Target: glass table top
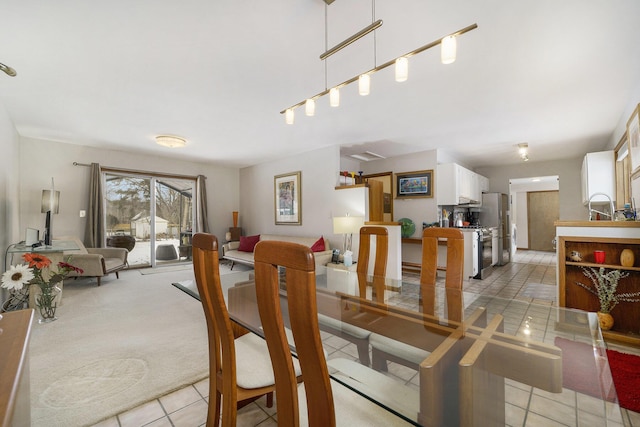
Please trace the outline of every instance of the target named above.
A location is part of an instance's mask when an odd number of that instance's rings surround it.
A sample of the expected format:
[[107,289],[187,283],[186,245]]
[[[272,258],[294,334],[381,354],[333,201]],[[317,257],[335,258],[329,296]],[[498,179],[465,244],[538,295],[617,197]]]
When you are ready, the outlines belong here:
[[[374,401],[406,421],[418,425],[506,425],[510,420],[513,395],[528,394],[532,402],[543,398],[552,402],[573,392],[575,425],[579,425],[580,412],[577,401],[589,400],[589,416],[601,421],[604,426],[621,415],[596,314],[578,310],[534,303],[532,299],[502,299],[465,292],[446,290],[443,286],[421,287],[418,283],[360,276],[355,272],[322,268],[316,272],[316,290],[320,328],[328,355],[328,365],[333,379]],[[261,325],[258,313],[252,271],[222,275],[221,280],[230,318],[261,336]],[[595,386],[590,390],[576,389],[575,378],[569,378],[569,366],[576,360],[586,360],[590,367],[579,374],[590,379]],[[367,354],[341,351],[345,341],[358,342],[354,337],[363,337]],[[554,420],[558,409],[552,405],[536,405],[537,415]],[[192,280],[173,284],[193,297],[198,297],[197,286]],[[286,315],[286,279],[281,284],[281,305]]]

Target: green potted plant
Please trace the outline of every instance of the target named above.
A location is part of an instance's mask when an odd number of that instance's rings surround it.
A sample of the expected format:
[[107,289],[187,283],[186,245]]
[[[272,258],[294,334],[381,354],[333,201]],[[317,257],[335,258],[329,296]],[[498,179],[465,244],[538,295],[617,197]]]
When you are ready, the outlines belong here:
[[629,276],[629,273],[614,269],[607,272],[603,266],[598,269],[583,267],[582,269],[585,276],[591,279],[593,286],[587,285],[577,281],[575,283],[598,297],[600,305],[600,309],[597,313],[601,329],[608,330],[613,326],[614,322],[611,312],[616,305],[621,302],[640,302],[640,292],[622,293],[617,293],[618,284],[620,279]]

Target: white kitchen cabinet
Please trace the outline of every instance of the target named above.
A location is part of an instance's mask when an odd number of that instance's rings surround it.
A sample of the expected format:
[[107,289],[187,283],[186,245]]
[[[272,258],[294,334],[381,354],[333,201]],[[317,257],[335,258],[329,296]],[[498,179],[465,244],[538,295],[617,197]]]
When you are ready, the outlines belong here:
[[[615,161],[614,150],[600,152],[587,153],[583,160],[582,171],[582,198],[584,205],[588,204],[589,197],[596,193],[603,193],[609,196],[615,202],[616,191],[615,184]],[[592,198],[592,203],[609,203],[609,199],[602,195],[597,195]]]
[[488,179],[455,163],[438,164],[436,179],[436,194],[437,204],[442,206],[480,203],[482,198],[482,192],[488,190]]

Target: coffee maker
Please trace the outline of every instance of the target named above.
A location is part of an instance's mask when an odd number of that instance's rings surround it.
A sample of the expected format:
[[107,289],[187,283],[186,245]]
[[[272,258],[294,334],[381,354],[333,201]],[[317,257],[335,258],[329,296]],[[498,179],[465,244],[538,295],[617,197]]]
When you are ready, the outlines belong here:
[[471,226],[480,226],[479,217],[480,213],[479,209],[470,209],[469,216],[470,217],[469,221]]

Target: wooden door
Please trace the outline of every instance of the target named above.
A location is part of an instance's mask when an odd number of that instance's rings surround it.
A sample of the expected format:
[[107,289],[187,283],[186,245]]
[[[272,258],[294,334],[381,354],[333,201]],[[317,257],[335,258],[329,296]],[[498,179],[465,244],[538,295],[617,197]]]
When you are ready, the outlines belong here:
[[382,183],[382,194],[378,193],[382,198],[376,208],[377,212],[375,216],[381,221],[385,222],[389,222],[393,221],[393,217],[392,176],[393,176],[392,172],[386,172],[382,173],[365,175],[363,177],[367,183],[371,183],[375,181],[378,181]]
[[555,251],[552,242],[555,237],[555,227],[554,222],[559,219],[559,190],[527,192],[528,230],[529,250],[548,251]]

